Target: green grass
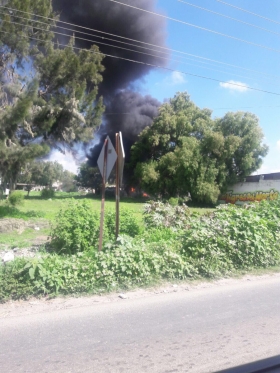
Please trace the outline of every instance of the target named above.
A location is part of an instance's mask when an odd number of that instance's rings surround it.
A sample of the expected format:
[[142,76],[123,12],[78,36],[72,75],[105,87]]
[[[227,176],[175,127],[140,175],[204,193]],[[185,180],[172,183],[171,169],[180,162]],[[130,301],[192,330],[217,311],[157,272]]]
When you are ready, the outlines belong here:
[[[90,200],[92,209],[98,213],[100,213],[101,207],[101,200],[100,196],[88,195],[81,195],[78,193],[69,193],[57,192],[55,196],[52,200],[45,200],[40,197],[40,192],[31,192],[29,196],[25,196],[24,204],[15,208],[7,205],[5,200],[0,201],[0,218],[15,218],[35,221],[39,218],[48,220],[50,222],[54,222],[60,210],[66,208],[70,198],[73,198],[79,200],[86,199]],[[30,229],[28,229],[20,235],[16,232],[13,232],[5,234],[0,234],[0,250],[5,245],[9,247],[27,247],[35,240],[37,236],[48,235],[50,230],[48,229],[37,231]],[[145,199],[121,198],[120,209],[125,209],[130,211],[136,218],[139,224],[143,226],[143,206]],[[106,199],[105,204],[105,212],[110,210],[115,211],[115,199],[111,197]],[[213,208],[193,207],[189,207],[192,211],[201,214],[214,210]]]
[[27,228],[23,233],[19,234],[18,232],[6,233],[1,233],[0,236],[0,251],[3,250],[17,247],[20,248],[26,248],[31,246],[31,244],[38,244],[38,237],[41,236],[48,236],[49,232],[48,228],[41,229],[40,232],[30,228]]
[[[78,199],[88,199],[91,201],[93,210],[100,212],[101,206],[101,197],[92,195],[81,195],[78,193],[56,193],[56,196],[51,200],[44,200],[40,198],[40,192],[31,192],[30,197],[26,197],[25,201],[24,206],[19,207],[19,210],[24,213],[28,213],[28,211],[32,211],[41,213],[43,212],[45,218],[49,220],[53,221],[58,212],[67,205],[67,201],[71,198]],[[143,199],[126,198],[122,198],[121,201],[120,207],[129,210],[136,215],[140,222],[142,220],[143,204],[147,201]],[[191,211],[203,214],[207,212],[214,211],[214,208],[206,207],[190,207]],[[115,209],[115,199],[111,197],[106,199],[105,204],[105,209],[111,210]]]

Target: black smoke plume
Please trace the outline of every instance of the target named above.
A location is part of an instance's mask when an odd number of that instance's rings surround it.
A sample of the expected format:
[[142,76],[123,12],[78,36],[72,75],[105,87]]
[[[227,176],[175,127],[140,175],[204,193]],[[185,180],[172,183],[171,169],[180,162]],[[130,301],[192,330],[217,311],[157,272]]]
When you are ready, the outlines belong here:
[[[100,94],[104,97],[106,108],[103,125],[101,129],[101,144],[93,148],[88,156],[90,164],[95,165],[104,138],[107,134],[113,139],[115,132],[122,131],[126,149],[126,154],[129,155],[129,148],[143,128],[149,125],[157,114],[157,110],[160,103],[150,96],[143,96],[133,89],[133,83],[148,74],[153,67],[147,64],[164,66],[166,60],[158,57],[163,55],[155,52],[99,38],[82,35],[77,32],[76,36],[88,38],[98,45],[102,53],[143,62],[144,64],[135,63],[115,58],[106,57],[103,62],[105,69],[103,76],[103,81],[99,89]],[[61,20],[93,29],[159,46],[165,47],[166,29],[165,19],[106,0],[53,0],[54,9],[59,12]],[[121,2],[151,11],[155,11],[156,0],[122,0]],[[134,50],[128,51],[98,44],[98,41]],[[86,48],[92,43],[81,41],[76,38],[76,46]],[[92,32],[92,35],[98,35],[133,43],[130,41],[117,38],[107,35]],[[137,51],[148,53],[148,55],[137,53]],[[78,27],[75,31],[82,31]],[[151,46],[146,47],[156,49]]]

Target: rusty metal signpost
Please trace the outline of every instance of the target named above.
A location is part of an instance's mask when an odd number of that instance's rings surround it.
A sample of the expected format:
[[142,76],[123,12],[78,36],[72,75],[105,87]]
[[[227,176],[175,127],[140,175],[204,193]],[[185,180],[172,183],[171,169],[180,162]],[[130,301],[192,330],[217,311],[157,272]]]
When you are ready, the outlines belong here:
[[115,235],[117,240],[119,233],[119,224],[120,220],[119,218],[120,212],[119,208],[120,202],[120,190],[122,183],[125,155],[123,145],[122,137],[122,133],[120,133],[122,132],[116,133],[116,151],[117,155],[116,170],[116,228]]
[[102,176],[102,194],[101,209],[100,224],[99,247],[99,251],[103,250],[102,249],[103,239],[104,214],[105,208],[105,191],[106,183],[115,164],[117,158],[117,154],[115,150],[109,137],[107,136],[97,162],[100,171]]

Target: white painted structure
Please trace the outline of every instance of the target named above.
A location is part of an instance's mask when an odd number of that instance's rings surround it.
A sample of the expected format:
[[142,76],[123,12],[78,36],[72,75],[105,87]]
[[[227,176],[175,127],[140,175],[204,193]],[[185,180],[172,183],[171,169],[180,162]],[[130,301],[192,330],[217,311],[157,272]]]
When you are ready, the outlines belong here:
[[[248,202],[266,200],[268,199],[271,200],[277,199],[280,195],[280,178],[269,179],[269,175],[259,175],[259,181],[246,181],[239,183],[235,184],[228,188],[227,192],[219,197],[219,202],[221,203],[242,204]],[[250,177],[249,178],[255,179],[257,178]]]

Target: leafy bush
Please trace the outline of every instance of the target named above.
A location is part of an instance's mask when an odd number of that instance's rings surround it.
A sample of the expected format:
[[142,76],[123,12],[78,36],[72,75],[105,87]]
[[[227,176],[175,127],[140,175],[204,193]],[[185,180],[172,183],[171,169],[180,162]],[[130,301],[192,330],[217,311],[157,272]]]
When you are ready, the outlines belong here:
[[266,201],[264,200],[258,203],[254,203],[250,205],[245,206],[245,208],[250,209],[252,209],[260,218],[265,219],[269,226],[269,229],[274,233],[275,233],[279,232],[280,228],[280,198],[278,198],[278,199],[270,201]]
[[[135,237],[141,233],[141,228],[138,223],[137,220],[133,214],[130,210],[122,209],[120,211],[120,235],[126,235],[131,237]],[[115,226],[115,213],[111,214],[111,219],[114,223]],[[109,215],[108,212],[105,216],[105,222],[109,221]]]
[[41,198],[46,199],[54,198],[55,194],[55,191],[53,189],[45,188],[47,189],[43,189],[40,194],[41,196]]
[[25,259],[17,259],[13,262],[8,263],[4,266],[0,266],[0,304],[10,299],[25,299],[33,294],[34,294],[34,287],[30,278],[24,273],[23,269],[26,264],[27,260]]
[[[66,209],[60,211],[56,218],[56,223],[52,228],[50,236],[51,238],[51,247],[57,252],[65,254],[73,254],[88,250],[92,247],[97,247],[99,238],[100,220],[100,215],[92,210],[90,202],[86,200],[80,201],[71,200]],[[121,210],[120,215],[120,234],[125,234],[133,237],[137,235],[141,232],[141,229],[137,222],[136,218],[127,210]],[[105,215],[105,219],[103,233],[103,239],[104,243],[115,240],[115,212],[109,210]]]
[[168,203],[172,206],[177,206],[179,203],[179,198],[171,197],[168,201]]
[[171,246],[175,245],[174,244],[178,239],[178,232],[173,229],[169,227],[163,227],[153,228],[153,227],[144,231],[141,235],[141,236],[145,243],[160,243],[158,242],[170,243]]
[[24,203],[24,196],[23,192],[19,191],[12,191],[8,198],[8,203],[14,207],[23,205]]
[[280,229],[271,230],[271,222],[258,216],[258,207],[246,208],[226,205],[218,208],[216,212],[191,222],[188,230],[184,232],[182,246],[182,255],[189,259],[191,264],[195,262],[200,274],[211,276],[226,273],[235,269],[272,266],[280,263]]
[[70,256],[62,256],[55,254],[48,254],[30,259],[21,259],[7,264],[4,268],[0,268],[0,302],[9,299],[16,299],[49,294],[71,294],[79,292],[89,292],[94,293],[121,288],[126,288],[136,285],[148,284],[161,278],[174,279],[172,278],[182,279],[193,276],[196,272],[192,265],[184,261],[182,257],[167,245],[157,244],[147,245],[143,241],[124,236],[120,236],[116,244],[110,245],[102,252],[93,250]]
[[52,227],[50,236],[51,240],[50,246],[58,252],[66,254],[73,254],[87,250],[92,246],[95,246],[97,242],[99,233],[99,215],[93,211],[90,205],[90,202],[86,200],[80,201],[71,200],[66,209],[60,211],[56,218],[56,224]]
[[152,228],[161,227],[169,227],[173,229],[181,229],[185,227],[188,223],[190,219],[190,212],[189,208],[185,205],[179,206],[178,205],[174,206],[168,203],[150,201],[150,202],[144,205],[144,218],[145,224],[149,227],[154,227]]

